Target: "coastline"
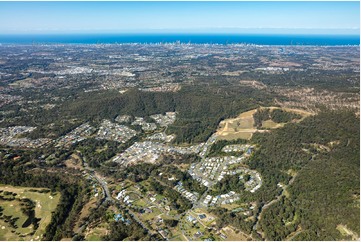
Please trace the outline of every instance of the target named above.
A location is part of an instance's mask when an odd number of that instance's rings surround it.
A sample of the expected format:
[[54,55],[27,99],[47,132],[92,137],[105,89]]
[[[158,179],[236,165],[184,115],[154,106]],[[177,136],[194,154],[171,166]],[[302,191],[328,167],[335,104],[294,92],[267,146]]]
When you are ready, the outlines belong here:
[[84,45],[95,44],[142,44],[157,45],[155,44],[170,45],[186,45],[190,44],[195,45],[244,45],[267,46],[360,46],[360,36],[356,35],[299,35],[291,34],[287,35],[283,34],[208,34],[140,34],[45,34],[30,35],[26,34],[10,34],[8,35],[0,34],[0,44],[5,45],[16,44],[27,45],[25,44],[37,45],[84,44]]

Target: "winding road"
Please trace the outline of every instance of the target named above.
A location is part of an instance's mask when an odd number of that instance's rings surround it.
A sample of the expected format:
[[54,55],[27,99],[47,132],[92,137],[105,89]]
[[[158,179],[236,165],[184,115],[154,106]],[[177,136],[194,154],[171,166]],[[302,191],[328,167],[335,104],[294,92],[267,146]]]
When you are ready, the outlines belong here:
[[[106,202],[118,204],[121,208],[122,210],[127,212],[139,225],[149,233],[153,235],[155,233],[152,233],[148,227],[140,220],[138,218],[133,211],[119,203],[119,201],[118,201],[112,197],[108,187],[106,181],[95,172],[94,169],[90,168],[86,162],[83,162],[84,166],[83,166],[86,171],[94,177],[102,188],[104,196],[104,198],[101,204],[108,203]],[[77,230],[78,234],[82,233],[88,224],[90,222],[87,222]]]
[[259,222],[261,218],[264,211],[272,205],[277,202],[284,196],[285,196],[286,189],[293,183],[297,175],[297,172],[291,179],[287,185],[283,186],[282,187],[282,192],[273,200],[262,206],[261,210],[256,218],[256,222],[254,226],[253,225],[253,230],[256,232],[264,239],[264,234],[261,230],[260,232],[259,223]]

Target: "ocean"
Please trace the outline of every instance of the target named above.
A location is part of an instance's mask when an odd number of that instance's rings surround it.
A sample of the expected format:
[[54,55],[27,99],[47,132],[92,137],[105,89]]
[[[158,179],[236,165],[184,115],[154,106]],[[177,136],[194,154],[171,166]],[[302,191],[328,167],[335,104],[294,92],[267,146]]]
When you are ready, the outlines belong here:
[[324,46],[347,45],[360,45],[360,36],[356,35],[290,35],[253,34],[72,34],[24,35],[8,35],[0,34],[0,43],[3,44],[94,44],[149,43],[173,43],[210,44],[245,44],[268,45],[309,45]]

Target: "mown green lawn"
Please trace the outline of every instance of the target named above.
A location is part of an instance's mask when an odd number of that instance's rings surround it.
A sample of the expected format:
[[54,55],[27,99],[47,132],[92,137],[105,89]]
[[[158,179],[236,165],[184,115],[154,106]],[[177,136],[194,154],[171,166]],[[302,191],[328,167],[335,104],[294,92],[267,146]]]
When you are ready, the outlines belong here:
[[[0,219],[0,240],[40,240],[42,236],[45,232],[46,226],[50,223],[52,212],[55,211],[60,199],[60,193],[51,194],[51,192],[41,193],[36,191],[49,190],[45,188],[17,187],[6,185],[0,185],[1,195],[5,198],[12,197],[16,199],[10,201],[4,200],[0,200],[0,205],[3,209],[3,215],[7,216],[11,216],[11,218],[18,218],[15,224],[18,228],[11,228],[11,226],[4,218]],[[22,227],[24,223],[28,218],[21,210],[24,206],[22,201],[18,200],[27,198],[34,202],[35,206],[34,210],[35,212],[35,217],[41,219],[39,222],[39,227],[34,231],[33,224],[24,228]],[[16,194],[16,196],[5,195],[4,192],[12,192]],[[34,235],[30,235],[28,234],[35,231]]]

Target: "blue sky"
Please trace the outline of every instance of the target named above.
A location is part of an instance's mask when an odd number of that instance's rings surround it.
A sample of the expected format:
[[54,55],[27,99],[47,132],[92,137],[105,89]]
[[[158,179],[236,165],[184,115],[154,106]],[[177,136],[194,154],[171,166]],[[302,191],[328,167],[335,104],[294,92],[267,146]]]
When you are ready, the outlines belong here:
[[19,33],[87,33],[156,32],[245,32],[274,33],[278,32],[311,33],[359,33],[360,23],[360,2],[352,2],[0,2],[0,34]]

